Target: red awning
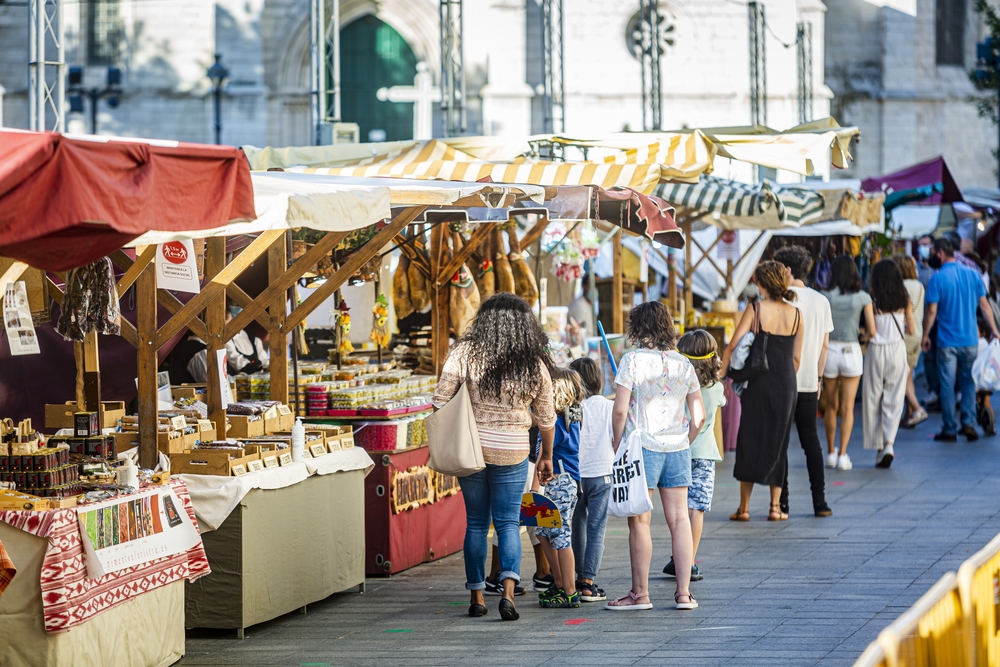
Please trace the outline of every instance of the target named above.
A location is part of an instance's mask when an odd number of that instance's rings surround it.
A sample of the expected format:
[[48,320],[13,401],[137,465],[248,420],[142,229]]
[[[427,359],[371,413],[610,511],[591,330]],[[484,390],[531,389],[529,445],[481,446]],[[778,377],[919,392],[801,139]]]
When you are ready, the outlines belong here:
[[673,248],[683,248],[685,243],[684,235],[674,222],[674,208],[661,198],[642,194],[631,189],[615,187],[611,189],[595,188],[596,208],[600,219],[616,224],[633,233]]
[[189,231],[214,228],[232,222],[256,219],[249,165],[241,149],[166,141],[74,136],[0,129],[0,254],[45,270],[58,271],[74,268],[97,260],[150,230]]

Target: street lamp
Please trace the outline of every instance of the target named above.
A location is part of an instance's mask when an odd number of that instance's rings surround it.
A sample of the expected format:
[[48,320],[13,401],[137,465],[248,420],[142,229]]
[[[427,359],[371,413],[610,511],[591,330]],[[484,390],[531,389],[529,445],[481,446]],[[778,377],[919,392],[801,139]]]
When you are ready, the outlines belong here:
[[215,144],[221,144],[221,134],[222,130],[221,121],[221,97],[222,87],[225,83],[229,75],[229,71],[222,63],[222,54],[216,53],[214,55],[215,63],[207,70],[207,75],[213,84],[214,102],[215,132]]
[[110,65],[107,69],[105,89],[93,88],[88,89],[83,86],[83,68],[79,66],[69,67],[68,80],[68,88],[70,107],[71,112],[84,113],[84,96],[89,97],[91,104],[91,134],[97,134],[97,107],[100,99],[106,97],[110,108],[116,108],[120,102],[120,97],[123,93],[121,86],[121,69]]

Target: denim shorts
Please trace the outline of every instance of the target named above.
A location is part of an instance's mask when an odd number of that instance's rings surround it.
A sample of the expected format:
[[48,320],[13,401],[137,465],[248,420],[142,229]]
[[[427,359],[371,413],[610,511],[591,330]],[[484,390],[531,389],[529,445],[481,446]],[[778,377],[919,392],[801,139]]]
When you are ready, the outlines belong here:
[[688,508],[692,510],[705,511],[710,511],[714,490],[716,461],[704,459],[691,459],[692,478],[688,490]]
[[690,486],[692,477],[690,447],[674,452],[658,452],[643,448],[643,462],[648,488],[673,488]]
[[572,521],[579,494],[579,483],[568,474],[560,474],[541,489],[544,495],[552,501],[560,511],[562,526],[558,528],[536,528],[536,535],[548,539],[553,549],[560,550],[570,548],[572,544]]

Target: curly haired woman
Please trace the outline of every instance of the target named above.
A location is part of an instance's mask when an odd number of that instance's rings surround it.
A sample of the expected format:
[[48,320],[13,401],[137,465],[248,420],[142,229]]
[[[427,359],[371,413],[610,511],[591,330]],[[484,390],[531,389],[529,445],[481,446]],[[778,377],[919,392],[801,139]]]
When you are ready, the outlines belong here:
[[[741,395],[742,417],[739,430],[734,475],[740,482],[740,502],[738,510],[729,519],[736,521],[749,521],[749,505],[754,484],[768,485],[770,489],[770,509],[768,521],[786,520],[789,515],[781,510],[780,497],[787,466],[787,448],[797,395],[796,375],[800,360],[803,338],[799,309],[787,302],[796,301],[796,293],[790,289],[790,275],[783,265],[774,261],[766,261],[759,264],[753,277],[764,298],[757,310],[760,320],[759,335],[767,335],[766,355],[768,370],[751,379]],[[723,371],[728,371],[730,359],[743,336],[750,331],[755,319],[755,310],[747,307],[723,356]]]
[[499,575],[503,590],[498,612],[503,620],[516,620],[520,617],[513,604],[515,584],[520,581],[521,544],[519,525],[521,499],[528,473],[529,429],[534,418],[541,435],[541,450],[535,467],[540,483],[546,483],[553,477],[552,450],[555,419],[551,374],[552,362],[547,351],[548,340],[527,303],[513,294],[500,292],[487,299],[481,306],[467,333],[455,344],[444,366],[433,401],[440,408],[456,394],[462,383],[467,382],[482,446],[485,469],[459,479],[467,512],[467,526],[464,544],[466,587],[471,593],[469,615],[477,617],[488,613],[484,601],[487,535],[491,522],[497,531],[501,571]]

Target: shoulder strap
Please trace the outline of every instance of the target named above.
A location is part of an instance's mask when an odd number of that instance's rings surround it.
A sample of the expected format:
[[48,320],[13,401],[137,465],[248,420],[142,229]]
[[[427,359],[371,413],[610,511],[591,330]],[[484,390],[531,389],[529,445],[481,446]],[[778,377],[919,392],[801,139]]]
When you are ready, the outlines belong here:
[[795,307],[795,320],[792,331],[790,335],[796,335],[797,333],[800,322],[800,309]]
[[898,321],[897,321],[894,313],[889,313],[888,315],[894,324],[900,336],[900,340],[904,340],[905,338],[902,330],[899,325]]

